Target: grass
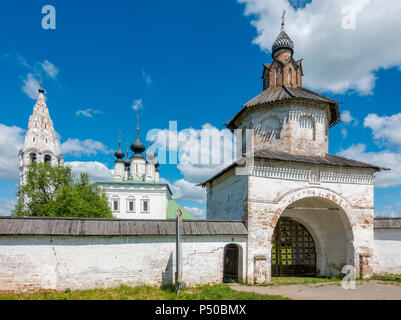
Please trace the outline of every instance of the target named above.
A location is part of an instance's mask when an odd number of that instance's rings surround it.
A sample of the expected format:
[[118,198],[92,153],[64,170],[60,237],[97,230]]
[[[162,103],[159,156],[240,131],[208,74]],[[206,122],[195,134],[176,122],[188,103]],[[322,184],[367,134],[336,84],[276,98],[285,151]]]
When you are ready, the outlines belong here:
[[42,291],[31,293],[7,294],[0,294],[0,300],[290,300],[281,296],[264,295],[245,292],[240,292],[233,290],[227,285],[223,284],[217,285],[205,285],[181,290],[180,294],[176,295],[174,291],[174,287],[168,287],[160,288],[149,286],[130,287],[125,285],[122,285],[116,288],[106,289],[97,289],[72,291],[67,289],[62,292],[55,291],[49,292]]
[[268,284],[263,284],[260,286],[267,286],[288,285],[309,284],[322,283],[331,283],[336,284],[341,282],[341,279],[336,277],[331,278],[315,277],[272,277],[271,282]]

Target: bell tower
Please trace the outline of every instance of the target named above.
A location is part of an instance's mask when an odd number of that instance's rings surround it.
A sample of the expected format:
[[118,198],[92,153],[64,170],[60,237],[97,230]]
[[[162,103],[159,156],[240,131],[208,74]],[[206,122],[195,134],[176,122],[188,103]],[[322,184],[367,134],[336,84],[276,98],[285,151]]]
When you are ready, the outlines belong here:
[[[256,153],[266,151],[281,152],[289,154],[324,157],[328,153],[329,135],[329,129],[340,121],[339,102],[303,87],[303,75],[302,60],[294,60],[294,43],[285,31],[284,11],[280,32],[272,46],[272,62],[264,65],[262,77],[263,81],[263,92],[248,102],[226,126],[233,131],[237,129],[242,129],[235,133],[241,145],[237,146],[240,151],[251,150]],[[246,138],[245,131],[249,129],[254,131],[251,137]]]
[[28,128],[23,147],[19,153],[20,185],[24,185],[26,182],[26,173],[29,166],[32,162],[45,163],[50,163],[52,166],[63,165],[64,161],[60,149],[60,145],[54,129],[52,120],[51,120],[45,97],[45,92],[42,81],[40,83],[39,95],[33,109],[33,114],[29,117]]

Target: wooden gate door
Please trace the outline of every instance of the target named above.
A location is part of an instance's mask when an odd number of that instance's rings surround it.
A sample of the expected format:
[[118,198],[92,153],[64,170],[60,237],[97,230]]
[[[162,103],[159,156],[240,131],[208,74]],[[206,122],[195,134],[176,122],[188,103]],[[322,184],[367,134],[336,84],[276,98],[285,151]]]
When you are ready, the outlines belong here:
[[238,282],[238,260],[239,262],[238,255],[238,248],[235,244],[230,244],[225,247],[224,258],[223,282],[228,283],[233,281]]

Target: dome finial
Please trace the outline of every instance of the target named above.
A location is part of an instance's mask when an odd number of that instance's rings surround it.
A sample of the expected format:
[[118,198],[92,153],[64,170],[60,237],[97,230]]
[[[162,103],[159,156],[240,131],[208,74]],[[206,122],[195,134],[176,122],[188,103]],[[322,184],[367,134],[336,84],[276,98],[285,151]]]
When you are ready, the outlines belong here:
[[137,114],[137,135],[139,138],[139,114]]
[[282,20],[281,29],[282,30],[284,30],[285,22],[285,18],[286,10],[283,10]]
[[43,88],[43,78],[41,73],[40,76],[40,84],[39,93],[40,93],[44,94],[45,92]]

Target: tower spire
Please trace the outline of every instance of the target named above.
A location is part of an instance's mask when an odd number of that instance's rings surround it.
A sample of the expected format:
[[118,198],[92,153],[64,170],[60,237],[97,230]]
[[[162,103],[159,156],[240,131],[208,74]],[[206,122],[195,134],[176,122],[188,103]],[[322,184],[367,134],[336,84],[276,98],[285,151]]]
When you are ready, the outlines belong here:
[[285,18],[286,10],[283,10],[282,20],[281,29],[282,30],[284,30],[285,24]]

